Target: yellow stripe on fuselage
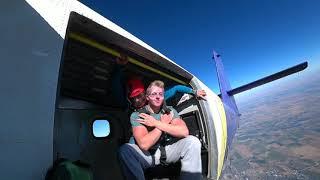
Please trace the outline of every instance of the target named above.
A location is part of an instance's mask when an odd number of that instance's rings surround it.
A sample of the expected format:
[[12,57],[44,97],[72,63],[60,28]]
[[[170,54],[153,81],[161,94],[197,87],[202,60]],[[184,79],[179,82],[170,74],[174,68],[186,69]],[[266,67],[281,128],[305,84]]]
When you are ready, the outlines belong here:
[[207,87],[203,86],[207,92],[207,98],[211,100],[206,101],[208,102],[210,111],[209,112],[213,118],[214,129],[215,133],[216,141],[217,154],[217,158],[214,158],[215,163],[217,163],[213,166],[217,168],[215,170],[216,172],[216,177],[213,177],[218,179],[220,179],[219,178],[221,174],[224,162],[227,144],[227,129],[226,114],[223,103],[219,97],[215,94]]
[[[95,41],[82,36],[76,33],[70,33],[69,36],[70,38],[78,41],[88,45],[95,48],[112,55],[116,57],[120,57],[120,53],[99,43]],[[128,57],[128,61],[134,64],[143,68],[151,71],[165,77],[175,81],[178,83],[186,85],[188,84],[170,75],[145,64],[131,57]]]
[[[217,140],[220,139],[221,146],[220,149],[220,154],[218,158],[217,176],[217,178],[218,180],[221,174],[224,162],[225,155],[227,142],[227,130],[226,115],[223,104],[220,98],[217,98],[217,105],[220,117],[221,124],[222,128],[222,132],[221,137],[218,137],[217,135]],[[217,142],[219,142],[218,140]]]

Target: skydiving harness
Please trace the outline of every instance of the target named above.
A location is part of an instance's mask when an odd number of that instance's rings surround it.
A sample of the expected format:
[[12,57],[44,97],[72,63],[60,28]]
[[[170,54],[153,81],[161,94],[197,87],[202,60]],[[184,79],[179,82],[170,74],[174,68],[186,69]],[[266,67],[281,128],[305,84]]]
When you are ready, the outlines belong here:
[[[160,164],[163,165],[168,165],[168,163],[166,161],[167,157],[166,155],[165,146],[170,145],[180,140],[180,138],[174,137],[164,132],[163,132],[160,137],[158,141],[151,147],[149,149],[150,154],[154,155],[157,149],[159,148],[160,152]],[[168,108],[164,102],[160,112],[162,114],[169,114],[171,113],[171,109],[169,107]],[[150,113],[146,106],[142,108],[137,110],[140,113],[144,113],[150,115]],[[149,130],[148,126],[147,129]]]

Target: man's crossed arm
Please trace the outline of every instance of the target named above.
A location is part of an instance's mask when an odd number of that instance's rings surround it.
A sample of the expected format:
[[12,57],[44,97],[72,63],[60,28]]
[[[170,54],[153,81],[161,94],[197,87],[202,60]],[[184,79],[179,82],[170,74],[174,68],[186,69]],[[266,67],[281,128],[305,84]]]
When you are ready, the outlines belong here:
[[[182,119],[178,118],[172,119],[172,115],[171,114],[165,115],[167,114],[161,115],[161,120],[159,121],[157,120],[153,117],[147,114],[143,113],[139,114],[140,119],[135,120],[141,124],[146,125],[144,126],[138,126],[133,127],[133,134],[138,145],[142,150],[147,150],[155,144],[159,139],[163,131],[175,137],[185,137],[190,134],[189,133],[188,129],[185,123]],[[146,127],[145,126],[152,127],[154,127],[153,131],[148,131]]]

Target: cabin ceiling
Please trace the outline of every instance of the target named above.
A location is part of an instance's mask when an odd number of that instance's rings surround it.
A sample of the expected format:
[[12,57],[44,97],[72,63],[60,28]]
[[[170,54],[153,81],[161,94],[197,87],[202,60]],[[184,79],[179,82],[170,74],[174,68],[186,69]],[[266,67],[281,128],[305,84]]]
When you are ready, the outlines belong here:
[[155,64],[159,66],[165,70],[175,74],[175,76],[179,76],[179,79],[183,79],[184,81],[188,82],[192,79],[193,75],[171,62],[159,55],[149,50],[141,45],[136,43],[121,35],[95,22],[90,19],[83,16],[75,12],[70,13],[70,18],[68,26],[68,31],[80,33],[89,38],[97,41],[101,43],[109,46],[116,50],[121,51],[126,53],[137,57],[142,61],[147,64]]
[[[104,45],[117,51],[139,60],[140,62],[185,82],[188,83],[192,77],[189,73],[167,61],[161,60],[154,54],[131,41],[96,23],[80,15],[73,13],[70,18],[66,35],[63,55],[62,60],[62,70],[60,80],[60,91],[62,96],[85,100],[97,104],[116,108],[120,106],[112,91],[112,80],[114,80],[112,76],[115,66],[115,61],[116,57],[84,43],[68,37],[70,33],[79,33]],[[135,75],[142,76],[146,86],[152,81],[158,79],[164,81],[167,87],[177,84],[177,82],[150,71],[131,63],[128,63],[123,70],[125,78]],[[152,60],[145,58],[147,57],[151,58]],[[163,64],[164,61],[168,64]],[[160,61],[163,63],[156,63]]]

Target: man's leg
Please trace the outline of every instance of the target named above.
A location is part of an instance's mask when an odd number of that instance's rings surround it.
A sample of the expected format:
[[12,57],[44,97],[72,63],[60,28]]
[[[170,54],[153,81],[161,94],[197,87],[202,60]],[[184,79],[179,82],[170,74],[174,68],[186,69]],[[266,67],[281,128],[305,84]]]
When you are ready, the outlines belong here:
[[181,174],[180,178],[183,179],[201,179],[202,168],[201,159],[201,144],[198,138],[190,135],[185,138],[184,138],[173,144],[165,147],[167,159],[165,160],[169,163],[173,163],[179,161],[177,160],[181,160]]
[[123,145],[122,145],[119,150],[119,160],[121,165],[122,171],[127,180],[143,180],[145,179],[144,174],[144,170],[150,167],[155,166],[155,163],[159,163],[160,162],[155,162],[155,155],[159,160],[159,152],[152,156],[149,152],[143,151],[135,144],[131,144],[127,143]]

